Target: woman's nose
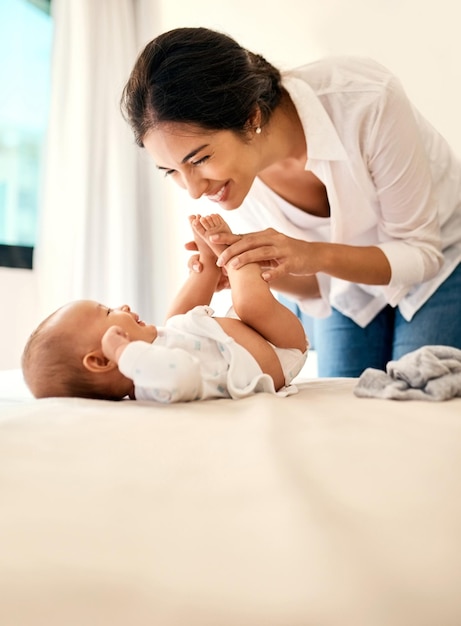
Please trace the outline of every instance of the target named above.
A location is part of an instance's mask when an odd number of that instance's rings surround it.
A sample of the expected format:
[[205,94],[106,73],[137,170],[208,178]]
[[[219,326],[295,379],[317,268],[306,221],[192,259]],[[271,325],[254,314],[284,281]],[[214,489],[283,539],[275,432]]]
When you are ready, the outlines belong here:
[[181,186],[188,191],[189,195],[194,199],[199,199],[205,192],[207,188],[207,179],[198,176],[196,171],[191,175],[183,175],[181,181],[182,182]]
[[125,312],[130,312],[131,310],[129,306],[125,304],[119,307],[118,307],[120,311]]

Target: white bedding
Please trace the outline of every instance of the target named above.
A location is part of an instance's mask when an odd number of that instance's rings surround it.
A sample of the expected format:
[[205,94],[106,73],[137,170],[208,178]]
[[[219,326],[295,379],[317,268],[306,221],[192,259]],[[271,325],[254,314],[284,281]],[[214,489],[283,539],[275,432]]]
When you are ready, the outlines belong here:
[[126,401],[119,403],[72,399],[35,400],[27,396],[14,373],[0,373],[0,625],[9,626],[460,626],[461,616],[461,398],[439,403],[359,399],[353,395],[354,379],[320,379],[301,382],[299,394],[284,399],[262,393],[240,401],[220,400],[166,406]]

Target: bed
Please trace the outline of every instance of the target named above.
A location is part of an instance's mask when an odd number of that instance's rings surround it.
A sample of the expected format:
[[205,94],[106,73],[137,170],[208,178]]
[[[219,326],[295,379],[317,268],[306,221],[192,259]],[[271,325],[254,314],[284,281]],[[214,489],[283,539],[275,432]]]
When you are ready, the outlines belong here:
[[299,394],[283,398],[260,394],[240,401],[221,400],[163,406],[133,401],[111,402],[74,399],[34,399],[29,396],[17,371],[0,373],[0,625],[7,626],[457,626],[461,625],[461,397],[444,402],[402,401],[358,398],[354,395],[355,379],[298,379]]

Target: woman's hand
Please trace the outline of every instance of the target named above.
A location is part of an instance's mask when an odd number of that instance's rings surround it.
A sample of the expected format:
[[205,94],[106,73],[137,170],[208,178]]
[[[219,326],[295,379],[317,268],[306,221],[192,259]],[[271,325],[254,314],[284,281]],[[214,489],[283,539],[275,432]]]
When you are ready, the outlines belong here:
[[312,254],[315,244],[289,237],[269,227],[269,229],[243,235],[230,235],[223,233],[213,236],[214,241],[228,245],[227,249],[218,258],[217,264],[222,267],[228,263],[237,269],[249,263],[255,262],[259,264],[263,270],[262,276],[266,281],[271,281],[287,275],[311,275],[319,271],[314,255]]

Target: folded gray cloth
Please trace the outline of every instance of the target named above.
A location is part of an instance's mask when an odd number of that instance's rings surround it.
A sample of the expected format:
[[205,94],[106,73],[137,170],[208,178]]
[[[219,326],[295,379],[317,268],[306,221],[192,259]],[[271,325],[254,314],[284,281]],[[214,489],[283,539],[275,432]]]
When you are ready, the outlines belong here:
[[461,350],[450,346],[434,345],[425,346],[407,354],[395,361],[388,362],[386,372],[372,368],[367,368],[360,377],[357,385],[354,390],[354,394],[359,397],[369,397],[400,400],[419,400],[442,401],[461,396]]

